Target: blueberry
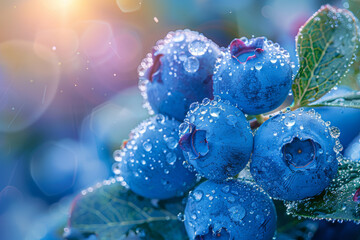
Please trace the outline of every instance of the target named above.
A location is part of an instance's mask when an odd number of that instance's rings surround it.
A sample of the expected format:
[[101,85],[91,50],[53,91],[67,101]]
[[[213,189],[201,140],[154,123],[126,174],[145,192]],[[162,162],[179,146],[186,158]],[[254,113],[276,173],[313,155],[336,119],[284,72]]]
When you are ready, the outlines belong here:
[[253,145],[253,136],[249,124],[244,115],[239,109],[232,105],[227,101],[222,101],[218,96],[214,96],[214,100],[204,99],[200,105],[198,102],[191,104],[190,109],[183,124],[180,125],[180,146],[183,150],[186,158],[197,171],[199,173],[209,179],[218,180],[222,180],[237,174],[244,168],[249,161]]
[[292,71],[289,53],[283,49],[276,42],[275,44],[263,37],[248,40],[245,38],[235,39],[231,42],[228,49],[219,58],[216,65],[213,78],[214,84],[214,95],[218,95],[223,99],[229,100],[238,106],[244,113],[255,115],[271,111],[282,104],[288,95],[292,82]]
[[164,40],[160,40],[153,49],[153,53],[148,55],[143,61],[139,68],[139,87],[145,100],[145,106],[152,112],[165,114],[173,117],[180,121],[183,120],[191,102],[200,101],[205,97],[212,98],[212,88],[213,84],[212,79],[213,71],[216,59],[220,53],[219,47],[200,33],[188,30],[177,30],[179,31],[169,33]]
[[253,183],[238,180],[227,180],[221,183],[217,183],[212,181],[207,181],[199,185],[194,191],[190,193],[185,210],[185,226],[190,240],[208,240],[213,239],[220,240],[224,239],[239,240],[272,239],[276,228],[276,211],[273,203],[267,194]]
[[186,191],[193,187],[196,181],[195,174],[187,169],[183,164],[185,160],[182,152],[178,145],[178,132],[179,122],[159,114],[154,116],[143,122],[131,132],[131,137],[124,145],[123,149],[114,152],[114,159],[119,162],[114,164],[114,172],[120,175],[129,186],[131,190],[140,195],[148,198],[165,199],[182,195]]
[[[360,131],[360,109],[340,107],[317,107],[316,110],[322,117],[323,121],[330,121],[332,125],[336,126],[340,129],[341,133],[339,139],[342,145],[343,145],[345,149],[356,136]],[[354,91],[350,88],[345,86],[338,86],[322,97],[320,100],[324,100],[341,96]],[[315,105],[318,102],[314,102]]]
[[313,110],[307,112],[300,109],[293,112],[281,113],[271,118],[258,128],[254,138],[254,147],[251,164],[251,173],[257,183],[272,197],[285,200],[299,200],[314,196],[322,192],[336,175],[338,166],[337,154],[343,149],[338,139],[339,131],[337,127],[331,127],[321,119],[321,116]]
[[346,149],[345,148],[344,155],[345,157],[350,159],[354,161],[360,161],[360,132],[359,135],[353,139],[353,140]]

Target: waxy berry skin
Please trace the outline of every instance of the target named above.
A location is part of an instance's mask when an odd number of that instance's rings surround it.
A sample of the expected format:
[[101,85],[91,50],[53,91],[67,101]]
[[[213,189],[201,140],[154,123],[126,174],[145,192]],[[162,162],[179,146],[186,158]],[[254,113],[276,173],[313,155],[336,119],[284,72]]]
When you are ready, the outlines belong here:
[[213,77],[214,85],[213,93],[235,104],[246,114],[254,115],[264,113],[273,110],[282,104],[288,95],[291,88],[292,80],[292,70],[289,53],[277,44],[270,41],[263,37],[248,39],[245,38],[235,39],[230,43],[228,50],[224,51],[217,61]]
[[254,138],[254,148],[251,161],[251,173],[255,180],[271,197],[284,200],[299,200],[314,196],[321,193],[330,183],[337,173],[338,166],[337,155],[341,150],[342,146],[338,140],[339,130],[335,127],[328,126],[320,117],[320,115],[313,110],[306,112],[301,109],[293,112],[282,113],[271,118],[261,125],[258,129]]
[[227,101],[222,101],[218,96],[214,96],[214,100],[204,99],[201,104],[196,102],[192,104],[185,120],[180,126],[180,137],[179,146],[183,149],[185,157],[198,173],[206,178],[219,181],[238,174],[246,165],[249,161],[253,145],[253,136],[249,124],[244,115],[239,109],[232,105]]
[[[324,106],[320,107],[315,107],[316,111],[321,115],[324,121],[330,121],[332,125],[333,125],[339,128],[341,133],[339,139],[342,145],[346,148],[356,136],[360,131],[360,109],[343,107],[333,107]],[[333,89],[317,101],[312,104],[316,104],[320,101],[326,100],[338,97],[355,92],[350,88],[346,86],[338,86]]]
[[175,32],[171,32],[166,36],[164,40],[160,40],[154,48],[152,54],[148,54],[139,67],[139,87],[145,100],[145,106],[152,112],[164,114],[173,117],[179,121],[183,120],[191,103],[196,101],[200,101],[204,98],[213,98],[213,83],[212,78],[215,62],[220,53],[219,47],[214,43],[198,32],[187,30],[178,30]]
[[275,207],[272,201],[266,193],[253,183],[232,179],[217,183],[209,180],[201,184],[192,191],[189,195],[185,210],[185,226],[190,240],[270,240],[274,235],[277,220]]
[[181,196],[193,187],[196,182],[195,173],[190,171],[183,164],[185,160],[182,151],[178,145],[178,132],[179,122],[159,114],[146,120],[131,132],[131,137],[127,142],[122,150],[119,150],[114,153],[114,157],[117,162],[114,165],[114,172],[120,175],[128,185],[132,191],[144,197],[156,199],[166,199],[174,197]]

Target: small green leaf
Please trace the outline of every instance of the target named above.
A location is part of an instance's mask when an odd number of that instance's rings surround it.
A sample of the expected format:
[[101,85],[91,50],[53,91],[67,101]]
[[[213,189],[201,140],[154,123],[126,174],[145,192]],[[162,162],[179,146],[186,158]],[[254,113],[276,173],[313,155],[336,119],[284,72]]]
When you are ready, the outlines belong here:
[[114,180],[104,181],[104,184],[83,192],[74,200],[69,221],[69,229],[75,230],[84,235],[88,235],[95,234],[99,240],[125,239],[127,235],[138,235],[137,239],[162,240],[170,239],[179,240],[187,239],[187,235],[185,231],[184,224],[177,218],[177,214],[184,211],[184,207],[180,199],[155,202],[138,196],[123,186],[120,182]]
[[294,80],[292,88],[294,99],[294,106],[299,107],[304,106],[320,98],[336,85],[346,72],[353,61],[353,57],[358,43],[358,35],[357,20],[350,11],[333,7],[329,5],[324,6],[312,16],[300,30],[296,38],[297,50],[299,56],[300,68]]
[[360,187],[360,162],[356,162],[348,160],[342,160],[338,172],[338,176],[332,182],[328,188],[324,190],[321,194],[313,198],[299,201],[286,202],[287,212],[289,214],[306,218],[319,219],[323,219],[335,221],[348,221],[360,222],[360,213],[359,202],[353,200],[356,192]]
[[317,101],[316,103],[312,104],[309,105],[312,107],[319,107],[326,106],[337,107],[356,108],[360,109],[360,91],[355,91],[342,96],[339,96],[332,98],[325,99],[324,101]]

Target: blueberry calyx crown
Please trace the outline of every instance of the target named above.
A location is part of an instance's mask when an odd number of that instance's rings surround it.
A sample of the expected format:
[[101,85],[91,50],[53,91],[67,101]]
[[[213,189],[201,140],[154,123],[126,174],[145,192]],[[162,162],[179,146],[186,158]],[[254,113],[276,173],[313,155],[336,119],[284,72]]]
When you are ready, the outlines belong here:
[[205,235],[197,235],[195,238],[195,240],[205,240],[209,238],[213,239],[212,236],[217,237],[215,238],[220,238],[221,236],[226,237],[230,237],[230,236],[227,229],[226,228],[222,228],[216,232],[215,233],[213,229],[210,225],[209,230],[209,232]]
[[206,135],[206,131],[204,130],[200,130],[196,129],[195,125],[191,123],[189,125],[189,132],[185,134],[180,138],[179,143],[180,148],[184,151],[188,153],[190,158],[192,159],[196,159],[202,156],[205,156],[209,151],[208,140],[207,142]]
[[160,71],[161,61],[161,57],[162,57],[165,55],[158,52],[153,48],[152,53],[152,57],[153,63],[151,67],[150,66],[146,72],[146,73],[148,80],[152,83],[154,80],[160,83],[162,83]]
[[310,139],[308,139],[302,140],[296,137],[289,142],[283,146],[282,150],[284,158],[284,161],[294,170],[299,170],[305,168],[311,167],[311,165],[315,163],[314,159],[315,160],[317,156],[317,152],[322,150],[321,149],[319,145],[319,144]]
[[360,188],[358,188],[353,197],[353,201],[355,202],[360,203]]
[[[230,52],[233,58],[235,58],[238,62],[243,64],[252,59],[254,59],[260,54],[264,51],[263,48],[265,40],[265,38],[263,37],[258,37],[260,38],[256,38],[252,41],[247,44],[243,41],[240,39],[234,39],[230,44],[229,49],[230,47]],[[241,55],[245,55],[246,59],[244,62],[240,61],[239,58]]]

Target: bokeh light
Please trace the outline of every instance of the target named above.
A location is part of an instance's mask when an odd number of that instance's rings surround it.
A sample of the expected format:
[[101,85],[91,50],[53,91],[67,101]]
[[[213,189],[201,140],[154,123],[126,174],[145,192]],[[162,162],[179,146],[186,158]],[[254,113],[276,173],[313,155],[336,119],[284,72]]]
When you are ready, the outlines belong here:
[[[123,140],[128,138],[130,131],[149,115],[142,107],[143,100],[137,87],[138,80],[137,67],[146,54],[151,51],[157,40],[163,38],[170,31],[187,28],[201,32],[223,47],[227,47],[231,40],[236,37],[265,36],[287,49],[296,65],[295,44],[294,38],[301,24],[323,4],[328,3],[341,7],[349,8],[360,16],[359,1],[331,0],[303,0],[297,1],[275,0],[256,1],[216,0],[116,0],[109,1],[89,0],[0,0],[0,214],[0,240],[29,239],[39,239],[60,240],[72,198],[83,189],[110,177],[114,150],[119,148]],[[359,76],[356,81],[352,87],[359,87]]]
[[1,113],[0,118],[0,131],[6,132],[11,131],[18,131],[27,127],[39,118],[49,105],[53,99],[57,89],[59,78],[59,70],[57,56],[46,48],[38,46],[38,51],[41,55],[41,57],[34,52],[32,43],[18,40],[14,40],[1,43],[0,46],[0,109]]
[[116,2],[121,11],[125,13],[133,12],[139,10],[142,4],[142,0],[116,0]]

